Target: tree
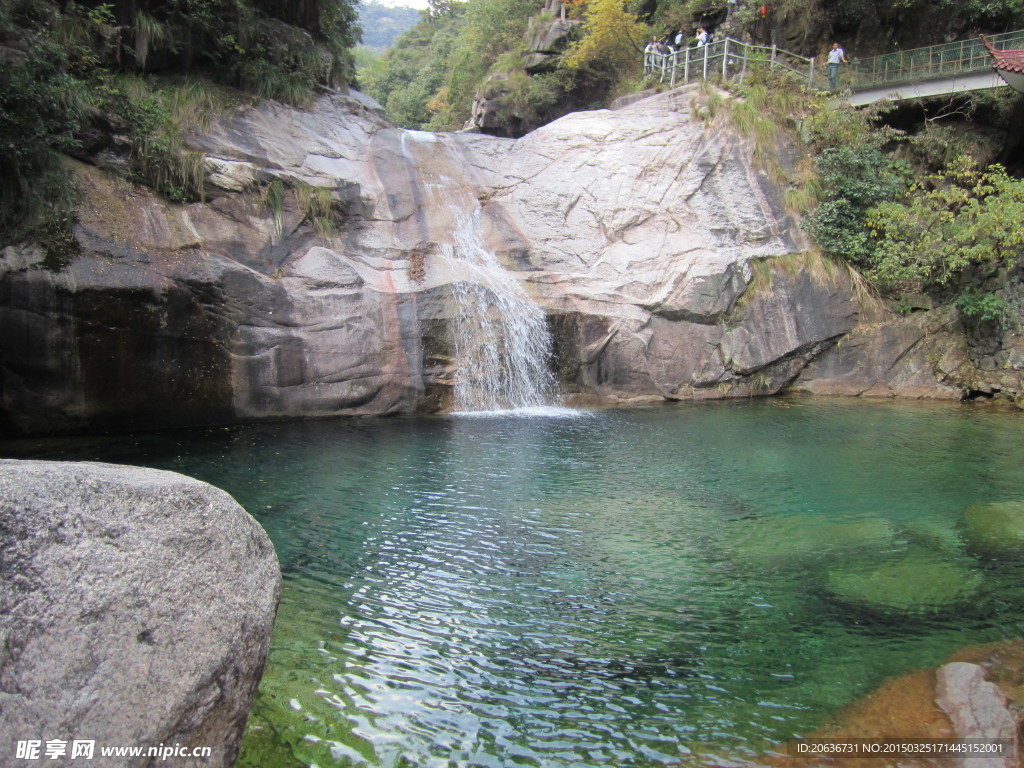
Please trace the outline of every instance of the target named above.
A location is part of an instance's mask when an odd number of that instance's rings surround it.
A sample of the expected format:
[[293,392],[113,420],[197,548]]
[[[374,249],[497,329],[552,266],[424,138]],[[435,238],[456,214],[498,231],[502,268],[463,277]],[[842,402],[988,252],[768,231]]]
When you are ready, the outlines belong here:
[[868,213],[867,222],[875,247],[869,274],[878,282],[885,284],[906,280],[921,280],[927,285],[947,285],[971,266],[996,265],[1010,268],[1024,261],[1024,180],[1011,178],[1001,165],[993,165],[985,170],[973,169],[969,158],[960,157],[947,169],[917,184],[913,193],[904,200],[881,202]]
[[582,38],[571,46],[565,57],[565,64],[574,70],[586,67],[618,71],[619,73],[632,71],[640,67],[643,42],[648,36],[648,28],[631,13],[625,9],[621,0],[592,0],[585,6]]

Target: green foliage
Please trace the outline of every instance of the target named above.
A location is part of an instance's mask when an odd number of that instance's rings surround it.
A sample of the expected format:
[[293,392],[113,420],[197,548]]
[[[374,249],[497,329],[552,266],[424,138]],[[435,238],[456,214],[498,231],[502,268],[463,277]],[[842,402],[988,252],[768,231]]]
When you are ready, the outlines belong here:
[[966,316],[982,322],[1000,323],[1006,316],[1009,310],[1009,305],[1003,298],[993,293],[985,293],[973,288],[968,288],[954,301],[957,308]]
[[224,108],[228,101],[220,92],[197,80],[189,79],[181,83],[168,83],[135,75],[120,75],[105,77],[95,88],[103,110],[121,118],[132,142],[132,157],[135,180],[145,184],[174,202],[190,202],[202,199],[205,173],[202,154],[186,146],[185,137],[191,129],[203,127],[212,115]]
[[860,112],[847,108],[835,108],[821,102],[804,123],[811,145],[818,150],[815,162],[822,202],[805,219],[804,226],[824,252],[862,267],[872,264],[875,245],[867,220],[868,212],[882,202],[899,198],[904,194],[909,183],[909,166],[882,150],[889,140],[901,139],[902,135],[889,129],[872,130],[877,114],[869,111]]
[[421,129],[426,127],[436,114],[444,112],[449,108],[447,84],[450,57],[463,22],[463,18],[454,11],[450,14],[422,21],[402,36],[397,45],[360,71],[360,82],[365,92],[380,102],[391,119],[401,127]]
[[431,127],[438,129],[458,129],[468,120],[472,102],[478,87],[482,84],[501,54],[518,49],[531,15],[539,11],[542,4],[537,0],[474,0],[466,4],[464,20],[448,60],[447,92],[444,105],[431,120]]
[[340,209],[337,205],[332,192],[329,188],[299,183],[296,187],[296,197],[300,208],[304,215],[303,221],[308,222],[322,240],[326,240],[333,236],[343,221]]
[[807,218],[806,227],[826,254],[842,257],[861,267],[872,265],[875,246],[867,220],[868,212],[880,204],[903,194],[908,181],[908,169],[874,146],[864,145],[856,148],[843,146],[826,149],[817,159],[816,165],[826,198]]
[[69,213],[75,190],[61,161],[61,153],[76,148],[79,143],[76,137],[89,108],[88,96],[83,83],[67,73],[67,59],[62,48],[46,36],[36,35],[29,39],[28,52],[20,61],[0,60],[0,247],[27,239],[35,239],[43,244],[49,255],[59,261],[75,248],[71,230],[74,219]]
[[344,221],[344,213],[330,188],[310,185],[294,179],[287,180],[274,179],[265,188],[262,195],[263,209],[270,213],[274,226],[274,239],[279,240],[283,234],[284,212],[289,194],[293,196],[296,205],[303,215],[301,222],[310,224],[320,239],[327,240],[333,236]]
[[279,179],[273,179],[264,190],[262,197],[263,206],[271,215],[274,226],[274,239],[279,241],[283,233],[283,218],[286,188],[283,182]]
[[[913,194],[904,199],[880,203],[869,212],[866,220],[876,247],[868,274],[877,282],[888,284],[902,280],[921,280],[928,284],[946,285],[972,265],[986,264],[1013,267],[1024,258],[1024,180],[1011,178],[1001,166],[994,165],[983,171],[973,169],[968,160],[961,158],[949,169],[933,176],[916,186]],[[969,300],[968,307],[980,307],[979,301]],[[984,312],[992,307],[989,301]]]
[[590,0],[585,9],[582,38],[571,46],[565,57],[565,64],[572,69],[584,68],[610,70],[620,74],[636,71],[642,64],[641,56],[645,40],[649,39],[649,28],[623,7],[621,0]]
[[390,7],[371,0],[359,4],[359,15],[360,25],[364,31],[362,40],[364,44],[380,53],[391,47],[401,35],[421,21],[422,12],[410,7]]
[[558,72],[532,77],[527,75],[522,66],[523,38],[531,18],[540,12],[541,0],[471,0],[463,3],[434,4],[430,13],[379,59],[368,64],[360,73],[360,81],[365,91],[381,103],[392,120],[402,127],[438,130],[454,130],[462,127],[469,117],[472,100],[491,75],[500,74],[508,76],[495,86],[508,90],[509,100],[503,108],[529,122],[553,113],[565,97],[565,88],[577,82],[574,75]]

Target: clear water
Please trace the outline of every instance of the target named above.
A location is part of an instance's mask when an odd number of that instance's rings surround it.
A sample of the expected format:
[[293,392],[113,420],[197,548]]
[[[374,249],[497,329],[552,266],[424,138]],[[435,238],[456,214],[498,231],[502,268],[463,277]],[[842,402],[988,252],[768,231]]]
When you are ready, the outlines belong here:
[[[1024,500],[1024,415],[975,407],[818,400],[762,400],[591,412],[574,418],[448,417],[292,423],[121,438],[96,438],[5,446],[7,452],[136,463],[182,471],[226,488],[259,519],[273,538],[284,573],[284,592],[268,667],[252,714],[240,766],[656,766],[751,759],[778,742],[814,729],[890,675],[937,664],[961,646],[1024,635],[1024,569],[1015,558],[994,559],[971,549],[962,514],[970,504]],[[909,556],[923,568],[958,567],[976,591],[952,608],[878,612],[841,601],[829,588],[836,573],[864,572]]]

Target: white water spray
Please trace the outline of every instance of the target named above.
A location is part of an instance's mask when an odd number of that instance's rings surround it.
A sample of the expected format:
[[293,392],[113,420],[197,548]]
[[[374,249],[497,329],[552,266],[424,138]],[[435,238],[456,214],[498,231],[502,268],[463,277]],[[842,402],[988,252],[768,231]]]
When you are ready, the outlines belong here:
[[454,405],[457,412],[486,412],[542,408],[552,406],[556,401],[556,383],[550,368],[552,353],[551,341],[543,310],[531,300],[517,280],[499,264],[494,255],[484,246],[479,233],[481,209],[477,207],[467,216],[460,216],[451,244],[440,244],[442,257],[465,278],[452,284],[457,313],[452,324],[452,340],[457,363]]
[[[402,152],[418,178],[423,204],[455,212],[450,242],[438,242],[441,256],[458,279],[451,284],[455,313],[451,323],[451,340],[456,363],[453,406],[456,412],[467,414],[568,415],[578,412],[557,407],[557,384],[551,371],[552,345],[543,310],[528,295],[517,278],[507,271],[485,245],[481,232],[483,211],[475,195],[458,193],[469,186],[452,181],[465,166],[446,141],[435,134],[420,132],[404,132],[401,140]],[[452,165],[437,162],[439,148],[443,147]],[[430,162],[417,161],[416,155],[428,153]]]

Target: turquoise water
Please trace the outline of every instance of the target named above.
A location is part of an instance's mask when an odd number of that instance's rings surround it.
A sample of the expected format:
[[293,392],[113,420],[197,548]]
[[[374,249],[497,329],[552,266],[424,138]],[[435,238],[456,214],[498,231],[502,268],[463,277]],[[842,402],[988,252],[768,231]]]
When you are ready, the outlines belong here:
[[797,399],[696,404],[596,411],[568,418],[394,418],[277,424],[129,437],[46,441],[3,446],[7,452],[143,464],[179,471],[224,487],[261,521],[274,541],[284,574],[284,593],[270,657],[239,764],[246,766],[654,766],[751,759],[781,741],[814,729],[890,675],[937,664],[961,646],[1024,635],[1024,570],[1011,547],[994,554],[963,517],[968,506],[1024,500],[1024,414],[978,407]]

